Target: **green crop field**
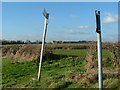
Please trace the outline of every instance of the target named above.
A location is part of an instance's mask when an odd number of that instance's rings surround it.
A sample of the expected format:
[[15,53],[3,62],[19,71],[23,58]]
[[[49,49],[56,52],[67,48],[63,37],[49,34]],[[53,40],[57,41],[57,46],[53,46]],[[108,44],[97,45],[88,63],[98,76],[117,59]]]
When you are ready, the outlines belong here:
[[[53,51],[54,54],[61,55],[67,55],[67,57],[62,57],[58,59],[43,60],[42,67],[41,77],[40,81],[37,80],[38,68],[37,63],[34,61],[27,61],[15,60],[7,58],[3,58],[2,61],[2,82],[3,88],[9,87],[16,88],[20,87],[45,88],[61,88],[59,89],[68,88],[98,88],[98,79],[97,68],[89,69],[85,68],[88,63],[88,61],[84,58],[86,58],[87,50],[85,49],[82,49],[78,50],[57,50]],[[103,50],[103,58],[106,59],[104,67],[105,71],[103,75],[103,83],[105,88],[113,88],[117,90],[120,88],[118,85],[118,83],[119,83],[117,74],[114,74],[115,69],[116,67],[112,65],[111,60],[110,52],[107,50]],[[107,73],[107,72],[111,72],[112,73]],[[76,57],[71,57],[74,56]],[[97,54],[96,55],[97,57]]]
[[85,57],[86,55],[86,49],[74,50],[65,50],[61,49],[59,50],[55,50],[54,53],[59,55],[63,55],[74,56]]
[[[83,49],[73,50],[69,50],[62,49],[58,50],[54,50],[54,54],[63,55],[73,56],[77,56],[85,58],[87,54],[87,49]],[[111,56],[109,51],[104,49],[103,50],[103,54],[102,52],[103,58],[108,58],[109,57],[110,59]],[[96,54],[97,56],[97,53]]]

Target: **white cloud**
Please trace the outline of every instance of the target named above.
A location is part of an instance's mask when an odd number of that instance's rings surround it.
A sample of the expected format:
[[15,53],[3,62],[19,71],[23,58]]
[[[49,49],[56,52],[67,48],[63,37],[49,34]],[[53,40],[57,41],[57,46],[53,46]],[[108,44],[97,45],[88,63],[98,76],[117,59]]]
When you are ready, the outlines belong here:
[[71,14],[70,17],[73,18],[79,18],[79,16],[74,14]]
[[78,27],[81,29],[89,29],[90,27],[91,26],[83,25]]
[[35,34],[28,33],[30,34],[24,34],[16,36],[14,35],[10,36],[12,35],[7,36],[9,35],[3,35],[2,39],[9,40],[23,40],[24,41],[29,40],[34,41],[38,40],[42,41],[42,36],[38,34],[34,33]]
[[114,34],[106,34],[102,35],[102,37],[103,41],[112,42],[118,42],[118,37],[119,37],[117,33],[112,33]]
[[118,22],[118,15],[110,13],[111,12],[107,12],[105,17],[103,19],[103,23],[114,23]]
[[56,20],[57,19],[53,16],[50,16],[51,21],[52,20]]
[[87,32],[83,32],[79,30],[75,30],[71,29],[70,30],[66,30],[65,33],[74,35],[79,34],[87,34]]
[[73,27],[69,27],[65,28],[65,33],[68,34],[74,35],[83,34],[88,34],[88,30],[89,30],[94,27],[86,25],[80,25],[82,26]]

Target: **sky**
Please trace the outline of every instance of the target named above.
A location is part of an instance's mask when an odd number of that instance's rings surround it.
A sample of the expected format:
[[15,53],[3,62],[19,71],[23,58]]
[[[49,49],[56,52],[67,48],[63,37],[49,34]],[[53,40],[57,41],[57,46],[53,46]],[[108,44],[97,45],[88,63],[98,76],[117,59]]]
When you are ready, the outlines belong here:
[[118,3],[116,2],[3,2],[2,5],[2,39],[13,40],[32,40],[30,41],[42,40],[42,36],[44,24],[44,19],[45,19],[42,13],[43,13],[44,8],[49,12],[50,16],[47,31],[46,41],[60,40],[69,41],[79,41],[83,40],[92,41],[92,40],[97,41],[96,24],[95,10],[99,10],[101,15],[101,29],[102,41],[107,42],[105,41],[116,42],[118,39]]
[[119,2],[119,0],[0,0],[3,2]]

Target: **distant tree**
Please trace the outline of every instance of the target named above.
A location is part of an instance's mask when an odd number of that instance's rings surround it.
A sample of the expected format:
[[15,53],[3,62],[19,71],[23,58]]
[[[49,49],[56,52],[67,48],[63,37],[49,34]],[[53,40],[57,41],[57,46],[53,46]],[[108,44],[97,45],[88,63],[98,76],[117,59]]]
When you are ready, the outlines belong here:
[[8,42],[11,42],[8,44],[17,44],[17,41],[12,40]]
[[0,40],[0,46],[2,44],[2,40]]
[[2,40],[2,43],[3,45],[10,44],[10,41],[8,40]]
[[36,44],[40,44],[40,41],[38,40],[35,41]]
[[26,43],[27,44],[31,44],[31,41],[30,40],[26,40],[25,44]]
[[24,44],[24,41],[20,40],[17,40],[16,43],[19,44]]

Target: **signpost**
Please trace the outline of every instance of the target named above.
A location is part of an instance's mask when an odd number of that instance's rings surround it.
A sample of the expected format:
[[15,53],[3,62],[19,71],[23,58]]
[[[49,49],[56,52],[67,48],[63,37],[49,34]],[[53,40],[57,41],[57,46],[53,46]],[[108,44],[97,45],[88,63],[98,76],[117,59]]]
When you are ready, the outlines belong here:
[[101,35],[101,31],[100,18],[100,11],[95,10],[97,11],[95,11],[96,17],[96,29],[98,41],[97,39],[98,54],[98,70],[99,84],[99,89],[102,90],[103,86],[102,73],[102,44]]
[[49,16],[49,13],[48,13],[44,10],[43,14],[45,17],[44,29],[42,41],[41,51],[40,58],[39,68],[38,75],[38,79],[40,82],[41,71],[41,67],[43,54],[44,47],[46,35],[47,28]]

